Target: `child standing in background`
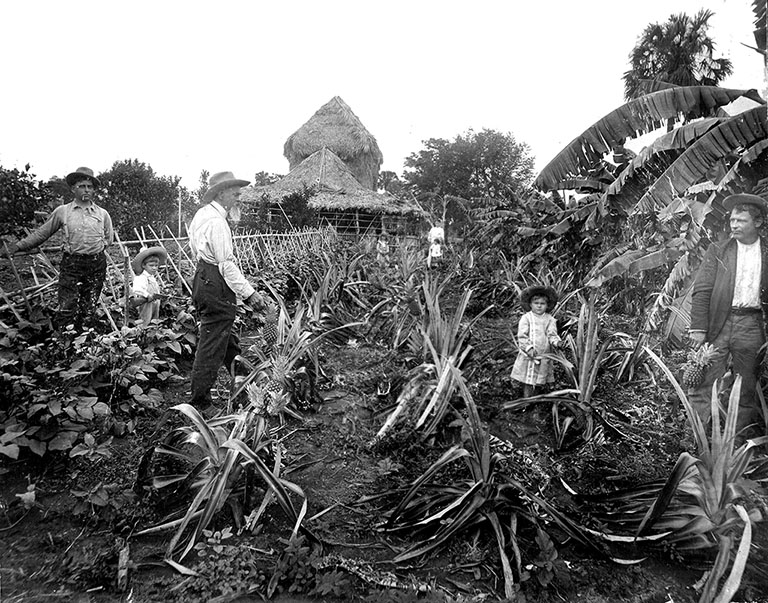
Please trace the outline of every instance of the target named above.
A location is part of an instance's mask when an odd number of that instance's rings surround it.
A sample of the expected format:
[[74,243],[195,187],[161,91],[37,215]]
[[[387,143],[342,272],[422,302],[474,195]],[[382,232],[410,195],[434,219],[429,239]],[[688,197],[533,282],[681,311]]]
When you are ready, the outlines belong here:
[[135,274],[130,301],[131,307],[139,308],[139,318],[143,321],[143,325],[147,327],[152,319],[159,318],[160,305],[162,297],[160,285],[157,275],[160,266],[167,258],[167,252],[162,246],[143,248],[131,263]]
[[511,375],[513,379],[523,384],[523,397],[532,397],[536,392],[536,386],[554,381],[554,372],[551,360],[540,356],[550,352],[552,347],[559,347],[561,341],[557,333],[556,320],[548,311],[555,307],[557,296],[551,287],[533,286],[524,290],[521,295],[521,304],[525,312],[520,319],[517,334],[519,351]]
[[376,261],[381,266],[386,266],[389,262],[389,255],[390,251],[388,235],[386,232],[381,232],[378,238],[376,246]]

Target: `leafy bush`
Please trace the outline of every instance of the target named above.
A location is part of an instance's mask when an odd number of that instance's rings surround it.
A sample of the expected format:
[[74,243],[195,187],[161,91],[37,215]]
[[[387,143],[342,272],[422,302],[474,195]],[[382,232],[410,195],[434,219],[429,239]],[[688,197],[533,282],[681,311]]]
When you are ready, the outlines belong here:
[[53,190],[41,181],[36,181],[27,163],[24,170],[0,168],[0,235],[6,235],[23,236],[25,227],[30,226],[34,221],[36,211],[45,210],[56,204],[57,196]]
[[[0,327],[0,437],[0,454],[17,459],[22,449],[27,449],[40,456],[52,451],[69,451],[92,425],[105,432],[113,431],[118,435],[133,429],[132,417],[142,410],[159,406],[162,396],[155,386],[178,372],[175,359],[192,351],[184,335],[160,325],[153,325],[145,329],[122,328],[120,332],[101,334],[93,330],[78,334],[70,331],[54,336],[43,312],[38,322],[21,321],[16,326]],[[117,419],[121,415],[128,418],[128,422]],[[180,315],[179,320],[186,321],[187,317]]]

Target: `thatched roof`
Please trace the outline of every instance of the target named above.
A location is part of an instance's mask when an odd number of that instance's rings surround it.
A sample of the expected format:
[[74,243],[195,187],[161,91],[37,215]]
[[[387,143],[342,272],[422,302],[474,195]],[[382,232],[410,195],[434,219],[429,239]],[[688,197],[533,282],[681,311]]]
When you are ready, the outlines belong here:
[[321,148],[280,180],[272,185],[244,188],[241,199],[245,201],[258,201],[265,197],[276,202],[293,193],[311,188],[316,191],[309,201],[309,206],[313,209],[342,211],[357,210],[370,213],[403,214],[421,214],[422,210],[416,203],[400,199],[388,193],[378,193],[363,186],[354,176],[347,165],[329,149]]
[[284,156],[288,159],[290,171],[295,168],[310,156],[325,147],[331,151],[349,166],[350,170],[362,185],[371,190],[375,191],[380,167],[383,161],[383,156],[375,139],[349,107],[340,97],[336,96],[323,106],[300,128],[289,137],[284,146]]

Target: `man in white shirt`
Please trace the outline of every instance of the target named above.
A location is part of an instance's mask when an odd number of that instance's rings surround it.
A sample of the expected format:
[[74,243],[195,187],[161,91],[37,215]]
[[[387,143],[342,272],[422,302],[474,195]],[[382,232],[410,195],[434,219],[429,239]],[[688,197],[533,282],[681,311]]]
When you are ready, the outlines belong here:
[[758,352],[765,341],[765,312],[768,307],[768,242],[759,236],[759,228],[764,224],[768,202],[759,196],[748,194],[736,194],[726,198],[722,204],[730,213],[731,238],[721,243],[712,243],[707,250],[696,277],[692,294],[690,340],[695,349],[707,341],[717,348],[701,386],[690,390],[688,396],[695,410],[704,421],[709,420],[712,384],[725,373],[729,354],[732,360],[733,372],[742,376],[742,386],[737,431],[748,428],[740,437],[762,434],[763,430],[755,389],[759,370]]
[[209,187],[203,198],[206,204],[197,211],[188,229],[191,249],[197,263],[192,290],[193,300],[200,322],[200,328],[192,374],[192,404],[202,410],[208,410],[212,403],[210,391],[217,378],[219,369],[223,365],[231,371],[233,359],[240,353],[239,339],[232,329],[236,315],[237,299],[241,299],[254,308],[259,310],[264,304],[262,298],[241,272],[234,255],[232,233],[227,220],[228,213],[237,207],[242,187],[247,185],[248,181],[236,179],[231,172],[220,172],[210,176]]

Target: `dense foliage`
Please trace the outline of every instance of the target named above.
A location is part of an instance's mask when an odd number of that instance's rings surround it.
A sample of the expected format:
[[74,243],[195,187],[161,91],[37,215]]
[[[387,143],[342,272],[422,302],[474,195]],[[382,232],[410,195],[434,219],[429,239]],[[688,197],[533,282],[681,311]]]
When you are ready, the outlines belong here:
[[100,202],[110,214],[116,228],[123,232],[130,232],[135,228],[151,226],[159,231],[166,225],[173,225],[177,223],[180,196],[189,201],[188,196],[180,185],[180,178],[176,176],[161,176],[156,174],[152,167],[136,159],[116,161],[110,169],[98,175],[102,185],[100,192]]
[[631,67],[623,76],[625,84],[625,98],[629,100],[660,89],[666,85],[689,86],[697,85],[716,86],[733,72],[732,62],[726,58],[714,58],[715,43],[708,34],[709,20],[715,13],[703,8],[693,18],[684,13],[672,14],[665,23],[654,23],[647,26],[629,56]]
[[486,198],[499,199],[513,199],[525,189],[532,179],[534,160],[527,144],[516,140],[513,134],[484,129],[478,133],[471,130],[456,136],[454,140],[430,139],[423,142],[425,148],[406,157],[403,178],[419,202],[434,216],[441,217],[443,212],[443,202],[448,199],[446,216],[449,221],[464,222],[466,212],[474,204],[476,199]]
[[57,196],[54,189],[35,179],[35,175],[29,171],[31,167],[27,164],[22,172],[16,168],[7,169],[0,166],[0,235],[11,235],[20,236],[24,234],[24,228],[32,226],[35,219],[35,212],[40,211],[45,213],[57,204]]

